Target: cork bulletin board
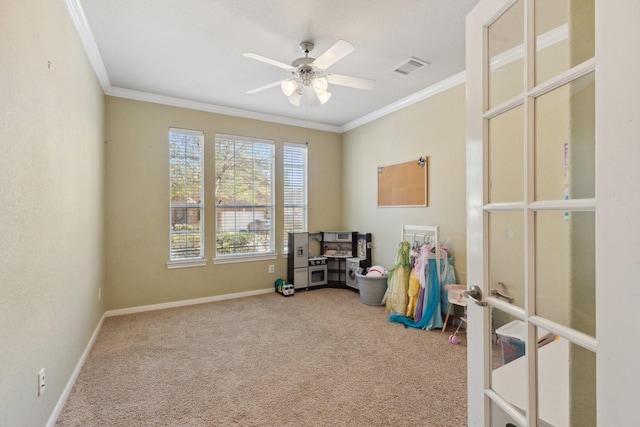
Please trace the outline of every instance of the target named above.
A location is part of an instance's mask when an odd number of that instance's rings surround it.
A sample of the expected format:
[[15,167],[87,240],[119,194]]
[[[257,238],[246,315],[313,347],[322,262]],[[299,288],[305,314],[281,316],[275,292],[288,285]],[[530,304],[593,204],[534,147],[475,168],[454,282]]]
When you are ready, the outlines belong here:
[[420,157],[420,159],[401,163],[378,167],[378,207],[421,206],[427,206],[427,183],[428,157]]

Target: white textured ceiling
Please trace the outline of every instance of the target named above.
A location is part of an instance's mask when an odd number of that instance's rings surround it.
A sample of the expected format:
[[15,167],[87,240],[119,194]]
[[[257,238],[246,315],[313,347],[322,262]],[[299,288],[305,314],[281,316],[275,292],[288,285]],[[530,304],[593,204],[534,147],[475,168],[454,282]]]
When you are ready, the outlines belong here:
[[[124,0],[69,0],[85,12],[88,31],[82,32],[85,43],[93,36],[97,50],[94,54],[104,65],[102,81],[108,93],[126,96],[133,94],[158,95],[227,109],[231,111],[261,114],[276,121],[282,118],[309,124],[319,124],[339,128],[382,110],[464,70],[465,16],[479,0]],[[243,52],[253,52],[286,64],[303,55],[299,47],[301,41],[311,41],[316,45],[310,56],[317,57],[340,39],[349,41],[356,50],[329,68],[329,72],[376,80],[375,88],[371,91],[331,85],[332,98],[324,105],[291,105],[278,86],[253,94],[245,92],[291,76],[287,71],[243,56]],[[391,73],[392,68],[411,56],[431,64],[408,76]]]

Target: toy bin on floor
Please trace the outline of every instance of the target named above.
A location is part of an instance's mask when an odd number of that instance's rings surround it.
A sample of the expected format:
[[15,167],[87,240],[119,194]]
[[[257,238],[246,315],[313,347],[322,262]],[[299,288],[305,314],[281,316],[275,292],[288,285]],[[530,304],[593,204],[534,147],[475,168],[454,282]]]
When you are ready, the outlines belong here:
[[376,306],[383,305],[382,301],[387,288],[387,281],[388,277],[387,275],[379,276],[368,276],[360,274],[356,272],[356,276],[358,284],[361,302],[368,305],[374,305]]
[[[526,332],[524,322],[518,320],[514,320],[504,325],[496,330],[496,333],[500,339],[503,363],[505,364],[525,355],[525,347],[524,336]],[[542,328],[538,328],[538,348],[553,340],[556,337]]]

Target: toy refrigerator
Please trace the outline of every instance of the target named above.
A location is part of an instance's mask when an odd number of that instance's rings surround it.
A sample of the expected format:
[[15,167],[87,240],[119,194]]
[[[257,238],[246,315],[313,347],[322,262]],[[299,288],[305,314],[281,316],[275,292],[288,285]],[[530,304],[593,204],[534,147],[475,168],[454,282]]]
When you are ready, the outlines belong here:
[[295,289],[308,288],[309,282],[308,272],[309,270],[309,236],[307,232],[288,233],[288,282],[293,284]]

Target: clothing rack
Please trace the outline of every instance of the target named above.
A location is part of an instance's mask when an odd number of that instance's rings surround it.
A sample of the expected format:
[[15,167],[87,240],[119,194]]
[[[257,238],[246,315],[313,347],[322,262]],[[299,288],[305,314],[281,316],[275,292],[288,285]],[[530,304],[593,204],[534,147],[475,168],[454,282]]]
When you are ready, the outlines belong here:
[[407,225],[403,224],[401,227],[401,241],[410,241],[409,236],[414,239],[419,238],[425,239],[427,238],[432,239],[432,242],[435,249],[436,271],[438,272],[438,277],[440,277],[441,268],[440,265],[440,249],[439,226],[413,225]]

